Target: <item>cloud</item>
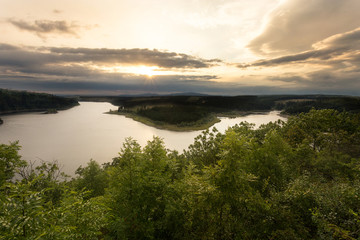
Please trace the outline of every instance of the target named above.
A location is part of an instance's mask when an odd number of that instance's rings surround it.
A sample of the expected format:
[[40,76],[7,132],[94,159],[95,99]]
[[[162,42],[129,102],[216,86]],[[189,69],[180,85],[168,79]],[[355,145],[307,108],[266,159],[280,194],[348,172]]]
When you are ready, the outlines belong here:
[[53,13],[58,14],[62,13],[64,11],[62,11],[58,9],[55,9],[54,8]]
[[217,63],[221,62],[221,60],[217,59],[206,60],[185,54],[172,52],[146,49],[108,49],[104,48],[100,49],[80,48],[50,48],[51,53],[57,54],[63,58],[71,61],[94,62],[106,64],[113,64],[117,63],[128,64],[136,64],[153,65],[165,68],[207,68],[212,66]]
[[154,76],[150,83],[145,76],[132,76],[116,74],[110,74],[113,76],[107,76],[106,81],[101,81],[98,79],[86,78],[74,80],[70,80],[66,78],[62,78],[51,80],[44,78],[36,78],[24,76],[4,76],[0,75],[0,88],[22,89],[63,94],[72,94],[76,95],[82,93],[98,95],[100,94],[109,95],[151,93],[163,93],[196,92],[217,95],[228,95],[261,94],[272,93],[276,90],[281,93],[282,89],[266,86],[247,86],[236,83],[223,83],[211,80],[216,79],[216,77],[207,75],[201,76],[184,76],[179,75],[165,76]]
[[[176,75],[154,76],[150,79],[145,76],[117,73],[97,73],[74,76],[54,76],[44,75],[10,74],[2,73],[0,68],[0,88],[6,88],[47,92],[59,94],[72,94],[76,95],[81,94],[108,95],[130,94],[153,93],[161,93],[196,92],[217,95],[245,95],[288,94],[341,94],[358,95],[360,73],[355,72],[346,74],[336,73],[330,73],[326,71],[320,71],[307,74],[300,76],[296,74],[285,74],[275,77],[270,77],[266,79],[275,82],[282,82],[281,86],[273,84],[254,86],[237,82],[219,82],[217,76],[209,75]],[[246,78],[250,84],[252,76]]]
[[111,94],[121,91],[125,92],[173,92],[197,90],[202,90],[214,89],[210,86],[217,85],[208,81],[212,79],[216,79],[216,76],[211,76],[207,75],[201,76],[178,75],[162,76],[154,76],[150,83],[145,76],[139,76],[117,73],[106,73],[108,74],[83,76],[82,78],[76,79],[70,79],[65,76],[53,79],[50,79],[44,76],[40,76],[35,78],[26,76],[0,75],[0,88],[8,87],[42,91],[49,91],[53,92],[62,91],[74,92],[89,91],[107,91]]
[[[165,92],[200,91],[209,90],[216,91],[217,85],[212,82],[218,78],[214,75],[200,75],[195,69],[206,68],[219,64],[220,60],[214,59],[207,60],[181,53],[144,49],[101,49],[79,48],[49,48],[19,47],[6,44],[0,44],[0,88],[12,88],[51,92],[55,93],[68,91],[73,93],[89,91],[95,94],[98,91],[114,94],[119,91],[134,92]],[[122,72],[108,72],[101,69],[103,65],[109,66],[132,65],[144,65],[157,66],[162,70],[172,69],[180,74],[152,76],[150,80],[148,76]]]
[[305,51],[297,54],[287,55],[275,58],[258,60],[252,63],[239,64],[238,67],[242,68],[251,67],[263,66],[264,67],[275,66],[298,63],[319,64],[336,67],[335,66],[339,67],[339,64],[345,64],[347,68],[352,67],[360,67],[359,63],[360,53],[360,28],[357,28],[351,31],[335,35],[313,44],[313,50]]
[[[191,92],[198,92],[212,94],[225,94],[229,95],[248,94],[263,90],[264,88],[255,88],[236,83],[220,82],[216,75],[198,74],[196,68],[208,68],[219,63],[219,60],[209,60],[197,58],[186,54],[146,49],[93,49],[83,48],[79,49],[73,48],[41,48],[19,47],[0,43],[0,88],[23,89],[56,93],[79,94],[77,93],[97,94],[101,93],[110,95],[153,92],[160,93]],[[157,65],[164,69],[168,68],[180,71],[176,74],[154,76],[150,78],[146,76],[128,73],[114,72],[105,72],[100,69],[92,68],[93,64],[142,64]]]
[[290,87],[292,84],[299,93],[311,93],[334,94],[338,94],[359,95],[360,83],[360,72],[330,72],[325,70],[321,70],[301,75],[295,74],[285,74],[278,76],[274,76],[267,79],[276,82],[282,82]]
[[[300,93],[344,94],[359,95],[360,83],[360,27],[349,31],[333,35],[317,42],[312,45],[312,49],[293,54],[289,54],[278,57],[263,59],[248,63],[238,64],[238,67],[243,69],[250,68],[264,69],[268,74],[263,76],[265,80],[270,81],[268,84],[281,86],[282,89],[288,89],[290,93],[295,90]],[[271,72],[273,67],[275,67],[276,72]]]
[[0,51],[11,51],[18,50],[19,48],[15,46],[8,44],[0,43]]
[[33,22],[29,22],[22,20],[9,19],[8,22],[15,26],[21,30],[28,31],[34,33],[40,37],[44,37],[44,34],[67,34],[77,36],[77,33],[80,28],[80,26],[74,23],[70,23],[66,21],[62,20],[61,21],[41,20],[36,20]]
[[360,20],[359,16],[360,0],[308,0],[305,4],[303,0],[288,0],[273,11],[270,15],[269,20],[263,32],[249,43],[248,46],[254,53],[262,55],[281,55],[295,53],[308,50],[314,43],[338,33],[345,32],[360,26]]
[[36,67],[44,65],[50,66],[59,65],[71,65],[78,64],[97,65],[114,66],[114,64],[119,65],[137,65],[158,66],[159,68],[170,69],[191,69],[208,68],[218,64],[222,61],[214,58],[209,60],[198,58],[190,55],[179,53],[146,49],[112,49],[104,48],[100,49],[82,48],[20,48],[5,44],[0,44],[0,65],[11,67],[23,68],[17,70],[22,70]]

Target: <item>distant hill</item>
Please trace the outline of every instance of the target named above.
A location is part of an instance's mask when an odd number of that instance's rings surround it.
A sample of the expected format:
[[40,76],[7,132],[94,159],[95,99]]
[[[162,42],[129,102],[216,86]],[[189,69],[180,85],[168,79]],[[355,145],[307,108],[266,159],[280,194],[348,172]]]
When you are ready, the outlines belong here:
[[162,94],[151,93],[137,94],[127,94],[117,96],[119,97],[155,97],[162,96],[160,97],[175,96],[210,96],[207,94],[205,94],[193,92],[180,92],[180,93]]
[[117,97],[148,97],[159,96],[163,96],[155,93],[145,93],[143,94],[122,94]]
[[168,96],[211,96],[207,94],[206,94],[191,92],[186,92],[182,93],[175,93],[167,95]]
[[49,94],[42,93],[38,93],[23,91],[19,91],[3,89],[0,89],[0,114],[4,114],[21,112],[32,111],[46,111],[50,109],[59,110],[67,109],[79,104],[75,98],[71,98],[61,97]]

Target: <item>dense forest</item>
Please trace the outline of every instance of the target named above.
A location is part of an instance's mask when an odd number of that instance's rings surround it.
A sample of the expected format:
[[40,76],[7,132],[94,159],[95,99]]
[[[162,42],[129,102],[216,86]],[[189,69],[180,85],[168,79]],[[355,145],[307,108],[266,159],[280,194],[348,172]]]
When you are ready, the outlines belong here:
[[12,90],[0,89],[0,114],[12,113],[28,111],[37,111],[58,110],[67,109],[72,107],[78,105],[77,100],[73,98],[69,98],[61,97],[49,94],[41,93],[36,93],[24,91],[18,91]]
[[287,114],[296,114],[309,111],[313,108],[318,110],[323,109],[334,109],[340,111],[360,112],[360,97],[344,96],[316,95],[263,95],[255,96],[248,95],[250,96],[164,96],[142,97],[106,97],[102,98],[92,97],[82,97],[83,100],[92,100],[96,99],[104,101],[108,101],[117,106],[120,106],[125,109],[130,109],[141,110],[145,109],[150,110],[153,106],[162,107],[167,107],[172,106],[179,107],[200,108],[210,113],[228,113],[234,111],[246,112],[253,111],[269,111],[274,109],[282,111]]
[[166,149],[162,140],[156,137],[143,148],[133,139],[127,139],[119,153],[108,163],[101,166],[93,159],[86,166],[80,166],[71,180],[62,173],[56,163],[43,163],[36,166],[21,159],[18,153],[20,146],[16,143],[0,145],[0,239],[360,239],[360,114],[330,109],[313,110],[290,117],[287,122],[270,123],[257,129],[250,123],[241,123],[222,133],[207,130],[197,137],[187,150],[182,153]]

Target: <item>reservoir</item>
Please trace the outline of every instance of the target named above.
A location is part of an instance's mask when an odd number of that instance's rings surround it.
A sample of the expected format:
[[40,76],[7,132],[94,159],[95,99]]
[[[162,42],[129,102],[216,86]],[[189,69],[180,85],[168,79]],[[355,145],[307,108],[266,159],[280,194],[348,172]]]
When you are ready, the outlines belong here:
[[[109,103],[87,102],[80,102],[79,106],[54,114],[30,113],[1,116],[5,123],[0,126],[0,144],[6,144],[18,140],[21,147],[20,154],[24,160],[40,162],[57,160],[63,168],[61,170],[70,175],[74,175],[75,170],[81,165],[85,166],[90,159],[93,159],[99,163],[111,162],[113,157],[117,157],[125,138],[131,137],[137,141],[141,146],[145,146],[147,141],[151,140],[155,136],[162,137],[167,148],[181,152],[193,143],[195,137],[202,133],[200,131],[178,132],[156,129],[120,115],[104,114],[110,110],[116,110],[117,107]],[[274,111],[266,114],[251,114],[243,117],[229,118],[221,118],[221,122],[214,125],[220,132],[224,132],[227,128],[243,121],[256,124],[257,127],[263,124],[280,119],[287,120]]]

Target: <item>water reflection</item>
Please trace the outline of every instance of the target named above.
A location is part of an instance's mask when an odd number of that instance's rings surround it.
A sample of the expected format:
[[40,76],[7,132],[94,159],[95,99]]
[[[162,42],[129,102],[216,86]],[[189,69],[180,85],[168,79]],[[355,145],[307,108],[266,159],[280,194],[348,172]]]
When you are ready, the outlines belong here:
[[[192,143],[194,138],[202,132],[200,131],[182,132],[176,132],[157,129],[132,120],[123,116],[103,114],[111,109],[117,109],[117,107],[107,103],[81,102],[80,106],[54,114],[31,113],[3,116],[4,124],[0,126],[0,143],[7,143],[18,140],[22,148],[20,152],[24,159],[29,160],[44,160],[48,161],[57,160],[64,165],[63,171],[72,175],[79,165],[85,165],[89,159],[93,159],[100,163],[108,162],[118,154],[126,137],[131,137],[139,142],[143,146],[155,135],[163,138],[168,149],[175,149],[181,152],[185,149]],[[242,121],[247,121],[258,125],[279,119],[283,119],[276,112],[272,112],[264,115],[249,115],[244,117],[232,118],[224,118],[218,123],[214,125],[219,131],[224,132],[226,128]]]

